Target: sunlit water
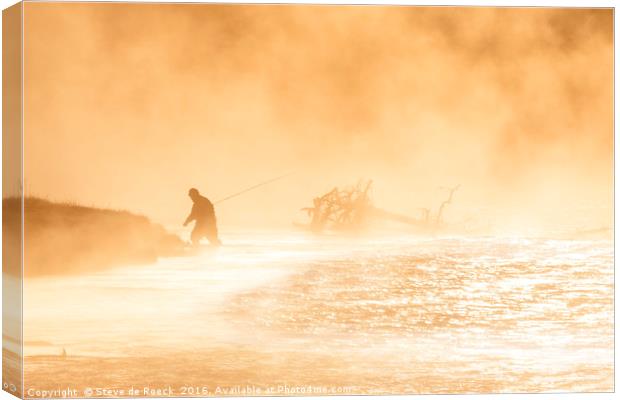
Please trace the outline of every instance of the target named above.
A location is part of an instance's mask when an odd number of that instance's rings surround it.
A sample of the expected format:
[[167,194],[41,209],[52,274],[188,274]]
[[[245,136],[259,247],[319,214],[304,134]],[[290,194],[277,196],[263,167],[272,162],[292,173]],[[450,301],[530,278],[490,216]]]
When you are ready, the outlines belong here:
[[[182,386],[216,387],[224,385],[289,386],[316,385],[347,388],[348,393],[415,393],[608,391],[613,389],[613,249],[611,241],[565,241],[534,239],[418,239],[410,237],[384,237],[368,239],[317,238],[299,234],[225,235],[226,246],[214,252],[207,251],[194,256],[164,259],[152,265],[124,267],[90,275],[31,279],[25,283],[24,330],[26,365],[26,388],[91,387],[172,386],[178,396]],[[63,371],[50,375],[50,368]]]

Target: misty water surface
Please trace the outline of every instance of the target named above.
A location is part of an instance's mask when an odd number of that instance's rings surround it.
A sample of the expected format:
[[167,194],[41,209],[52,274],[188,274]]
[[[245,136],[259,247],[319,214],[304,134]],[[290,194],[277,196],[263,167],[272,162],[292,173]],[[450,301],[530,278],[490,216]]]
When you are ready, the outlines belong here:
[[[64,385],[80,388],[98,385],[120,387],[148,384],[180,386],[257,385],[309,385],[346,386],[355,393],[435,393],[549,391],[605,391],[613,389],[613,254],[611,241],[578,241],[506,238],[450,239],[418,239],[406,237],[380,237],[372,239],[313,238],[298,234],[271,233],[259,235],[230,235],[224,248],[192,257],[163,259],[155,265],[121,268],[88,276],[29,279],[25,286],[25,340],[36,345],[26,345],[26,382],[37,382],[37,387]],[[60,376],[47,377],[49,367],[62,369]],[[58,357],[64,347],[68,357]]]

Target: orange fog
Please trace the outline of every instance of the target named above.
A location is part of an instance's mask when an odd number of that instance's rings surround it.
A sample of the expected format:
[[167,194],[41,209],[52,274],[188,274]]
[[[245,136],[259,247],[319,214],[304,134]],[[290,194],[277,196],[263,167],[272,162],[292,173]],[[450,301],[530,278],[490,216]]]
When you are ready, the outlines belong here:
[[247,6],[180,4],[25,3],[24,150],[25,193],[54,200],[130,210],[167,225],[180,226],[191,205],[186,189],[194,186],[213,200],[293,170],[293,175],[216,206],[221,231],[234,227],[288,227],[294,219],[305,219],[299,209],[334,186],[353,184],[360,178],[374,179],[374,204],[403,214],[417,215],[419,207],[436,207],[445,196],[440,187],[462,185],[445,217],[451,221],[472,219],[509,229],[551,229],[561,221],[585,229],[611,225],[613,185],[613,10],[603,9],[373,7],[369,6]]

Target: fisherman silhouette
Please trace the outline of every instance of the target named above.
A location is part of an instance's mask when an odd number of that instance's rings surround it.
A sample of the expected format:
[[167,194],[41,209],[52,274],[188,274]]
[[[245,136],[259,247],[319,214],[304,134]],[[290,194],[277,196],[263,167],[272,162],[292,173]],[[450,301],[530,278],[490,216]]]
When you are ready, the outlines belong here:
[[218,236],[214,207],[211,201],[205,197],[201,195],[197,189],[191,188],[188,193],[193,202],[193,204],[190,215],[186,219],[183,226],[187,226],[192,221],[196,221],[194,228],[191,234],[191,241],[193,246],[198,246],[201,238],[206,237],[212,246],[220,246],[221,242]]

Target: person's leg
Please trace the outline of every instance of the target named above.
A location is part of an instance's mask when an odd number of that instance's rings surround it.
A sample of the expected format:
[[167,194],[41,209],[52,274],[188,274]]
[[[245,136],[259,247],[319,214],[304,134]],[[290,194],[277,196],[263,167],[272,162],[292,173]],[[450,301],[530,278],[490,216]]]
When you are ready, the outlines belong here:
[[208,228],[206,232],[206,236],[212,246],[220,246],[222,243],[219,238],[218,235],[217,227],[214,222]]
[[197,246],[200,244],[200,240],[202,236],[202,234],[198,226],[195,226],[192,232],[191,233],[191,242],[193,246]]

